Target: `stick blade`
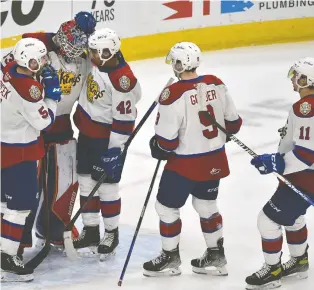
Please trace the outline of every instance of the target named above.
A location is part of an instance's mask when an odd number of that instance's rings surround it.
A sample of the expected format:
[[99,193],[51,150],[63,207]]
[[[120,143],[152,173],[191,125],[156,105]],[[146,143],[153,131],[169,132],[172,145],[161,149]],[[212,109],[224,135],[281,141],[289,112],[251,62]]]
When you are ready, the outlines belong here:
[[77,252],[74,247],[72,237],[72,231],[65,231],[63,235],[64,241],[65,252],[67,256],[70,260],[76,260],[78,259],[78,255]]

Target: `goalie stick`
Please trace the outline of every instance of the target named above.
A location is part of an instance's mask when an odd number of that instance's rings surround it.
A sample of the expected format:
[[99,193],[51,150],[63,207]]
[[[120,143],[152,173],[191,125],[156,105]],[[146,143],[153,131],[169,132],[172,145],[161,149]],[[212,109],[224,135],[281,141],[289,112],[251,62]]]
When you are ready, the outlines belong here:
[[[225,134],[233,141],[253,157],[257,157],[258,155],[241,141],[234,135],[230,133],[222,126],[210,115],[208,111],[201,111],[204,116],[205,117],[212,122],[212,124],[222,131]],[[314,206],[314,202],[308,196],[298,189],[288,180],[283,176],[280,174],[276,172],[271,172],[279,179],[291,189],[306,201],[313,206]],[[206,91],[205,84],[201,83],[200,83],[197,88],[197,94],[201,99],[205,97]]]
[[43,196],[45,207],[44,206],[45,212],[44,216],[45,222],[45,237],[46,237],[44,246],[43,247],[34,257],[25,264],[26,267],[33,269],[37,268],[48,255],[50,251],[51,247],[50,242],[50,235],[49,222],[50,210],[48,198],[47,183],[47,173],[48,167],[47,160],[47,156],[46,153],[42,160],[42,164],[41,173],[42,174],[41,179]]
[[[63,235],[64,239],[65,252],[70,259],[74,260],[78,258],[78,256],[73,244],[72,237],[72,231],[71,233],[72,228],[79,216],[82,212],[87,204],[93,197],[96,192],[99,188],[107,176],[105,172],[104,172],[95,186],[92,190],[87,198],[85,203],[81,206],[69,223],[66,227]],[[128,148],[133,140],[137,134],[152,112],[158,104],[159,96],[153,103],[138,124],[126,142],[123,150],[121,154],[123,159],[126,156]],[[166,87],[172,84],[174,80],[173,78],[170,78],[167,83],[165,87]]]

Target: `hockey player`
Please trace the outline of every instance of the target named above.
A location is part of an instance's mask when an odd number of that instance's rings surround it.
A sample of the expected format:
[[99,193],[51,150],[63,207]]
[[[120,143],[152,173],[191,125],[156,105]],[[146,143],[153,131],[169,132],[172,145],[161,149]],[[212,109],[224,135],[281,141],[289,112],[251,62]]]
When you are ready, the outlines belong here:
[[[282,182],[278,187],[271,199],[264,206],[258,217],[258,226],[262,239],[262,245],[265,261],[264,266],[257,272],[246,278],[247,289],[277,288],[281,285],[281,277],[296,274],[301,278],[306,278],[309,266],[308,259],[307,227],[304,215],[310,204]],[[313,132],[314,124],[314,58],[304,58],[294,63],[289,72],[294,89],[300,96],[300,100],[295,103],[290,110],[286,126],[281,132],[282,139],[277,153],[259,155],[250,162],[263,174],[268,174],[274,171],[284,175],[288,180],[300,190],[314,200],[314,136]],[[282,233],[282,226],[285,227],[287,242],[291,257],[287,263],[281,264],[281,254],[283,240]]]
[[[206,118],[207,113],[211,115],[231,133],[236,134],[239,130],[243,121],[238,114],[226,87],[220,79],[213,75],[198,75],[196,71],[201,61],[201,52],[197,45],[189,42],[183,42],[173,45],[166,59],[166,63],[171,63],[174,72],[179,81],[164,89],[159,100],[159,109],[155,125],[155,134],[150,141],[152,157],[158,159],[167,160],[160,182],[155,207],[160,219],[160,232],[162,240],[162,253],[157,257],[143,264],[144,276],[179,275],[181,261],[179,251],[179,243],[181,228],[180,209],[185,203],[191,193],[193,206],[200,216],[201,228],[206,242],[207,248],[203,256],[192,260],[193,271],[202,274],[227,275],[226,264],[227,264],[223,248],[222,217],[218,209],[216,201],[219,187],[220,179],[229,175],[229,168],[225,150],[226,136],[221,132]],[[200,84],[207,87],[205,95],[198,95],[197,89]],[[205,267],[216,267],[214,271],[210,271]]]
[[[85,208],[82,214],[84,227],[78,239],[74,241],[74,248],[82,248],[98,246],[97,251],[100,255],[101,260],[105,259],[113,253],[119,242],[118,230],[121,201],[118,189],[118,184],[121,177],[121,172],[124,161],[120,156],[123,147],[133,129],[136,117],[136,103],[141,99],[141,87],[129,66],[124,59],[120,49],[121,42],[115,31],[106,28],[95,31],[89,38],[89,51],[91,62],[86,81],[82,90],[74,117],[74,121],[79,130],[78,145],[78,160],[77,169],[79,182],[81,206],[85,203],[87,197],[105,170],[108,179],[99,188],[98,192]],[[104,238],[100,241],[99,223],[100,223],[99,211],[101,211],[105,228]]]
[[[49,57],[58,74],[62,91],[62,96],[61,100],[58,104],[55,123],[44,136],[49,166],[48,171],[48,189],[49,203],[51,207],[50,226],[50,238],[52,244],[58,246],[63,245],[63,234],[64,228],[70,221],[73,208],[78,188],[76,168],[76,141],[73,137],[73,132],[70,118],[70,114],[75,103],[78,99],[84,81],[86,76],[86,56],[85,52],[88,46],[88,37],[95,30],[96,22],[91,13],[82,11],[76,14],[75,18],[69,21],[62,23],[57,33],[26,33],[22,37],[34,37],[43,41],[46,45],[49,52]],[[41,203],[39,213],[36,224],[36,235],[39,239],[39,245],[44,244],[45,235],[44,220],[45,210]],[[23,239],[24,245],[31,245],[31,235],[26,235]],[[34,215],[27,224],[31,228],[33,225]],[[73,234],[79,235],[74,227]],[[27,231],[30,234],[31,230]]]
[[[1,88],[0,92],[1,100],[1,205],[2,209],[1,230],[1,281],[28,281],[33,279],[33,270],[26,268],[17,255],[18,248],[24,231],[25,220],[31,211],[36,212],[38,201],[37,161],[44,156],[44,143],[40,134],[42,130],[47,130],[54,122],[57,104],[61,96],[61,90],[57,74],[51,66],[42,67],[47,63],[47,50],[43,42],[33,38],[24,38],[17,43],[13,51],[13,56],[15,61],[11,61],[10,55],[1,62]],[[43,86],[34,78],[41,72]]]

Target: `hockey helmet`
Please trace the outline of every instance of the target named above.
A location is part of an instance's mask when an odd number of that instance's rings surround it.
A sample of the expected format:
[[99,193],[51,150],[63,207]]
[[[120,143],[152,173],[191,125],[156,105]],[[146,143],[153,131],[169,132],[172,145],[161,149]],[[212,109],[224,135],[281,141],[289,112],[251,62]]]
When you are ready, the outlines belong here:
[[99,57],[102,62],[102,66],[104,63],[110,59],[119,51],[121,46],[121,42],[119,37],[115,31],[108,28],[104,28],[102,29],[96,30],[89,38],[88,44],[89,48],[92,52],[93,53],[97,53]]
[[[291,80],[292,77],[296,77],[296,83],[299,88],[299,89],[304,88],[311,86],[314,86],[314,58],[306,57],[295,62],[288,72],[288,76]],[[300,85],[299,82],[300,78],[306,78],[306,84],[304,85]]]
[[177,73],[181,73],[185,71],[189,71],[198,67],[199,67],[201,60],[201,53],[200,49],[196,44],[189,42],[179,42],[172,47],[166,58],[166,63],[168,64],[172,64],[173,70]]
[[30,38],[24,38],[17,42],[13,50],[13,55],[15,60],[19,66],[28,68],[31,71],[35,73],[39,71],[42,66],[47,63],[48,59],[47,54],[47,50],[45,44],[41,41],[37,39],[28,37]]

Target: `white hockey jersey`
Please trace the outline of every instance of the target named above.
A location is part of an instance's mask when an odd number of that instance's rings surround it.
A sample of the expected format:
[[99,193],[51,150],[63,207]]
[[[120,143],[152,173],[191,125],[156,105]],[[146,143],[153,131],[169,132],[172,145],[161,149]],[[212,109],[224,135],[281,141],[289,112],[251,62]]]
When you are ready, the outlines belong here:
[[122,148],[128,137],[132,133],[137,114],[136,107],[136,103],[141,99],[141,88],[139,83],[128,65],[119,52],[119,66],[111,70],[101,71],[95,66],[90,63],[86,80],[83,86],[79,101],[74,117],[74,121],[80,132],[81,133],[91,138],[109,138],[109,148],[118,147]]
[[283,174],[290,182],[304,190],[314,194],[314,113],[314,95],[310,95],[305,97],[304,97],[294,104],[289,113],[287,123],[284,129],[284,135],[279,145],[278,152],[285,153],[284,157],[285,165],[285,170]]
[[[215,127],[204,115],[208,113],[216,119],[218,123],[225,127],[229,132],[234,134],[238,132],[242,124],[242,120],[238,114],[226,87],[220,79],[211,75],[206,75],[190,80],[182,80],[167,87],[162,93],[159,100],[160,103],[155,126],[156,137],[159,144],[162,148],[168,151],[173,151],[175,154],[168,159],[165,169],[174,171],[192,180],[198,181],[215,180],[222,178],[229,175],[229,168],[224,146],[226,139],[226,135]],[[199,83],[203,83],[207,84],[207,92],[201,103],[195,87]],[[200,107],[202,102],[204,107]]]
[[16,62],[3,58],[1,68],[0,92],[1,100],[1,168],[5,168],[24,161],[39,160],[44,154],[44,145],[43,140],[40,136],[42,130],[47,130],[52,124],[54,120],[57,106],[56,102],[50,99],[43,99],[43,89],[42,85],[31,77],[21,74],[16,71],[17,66]]
[[87,60],[83,58],[77,58],[75,63],[68,63],[60,56],[55,52],[57,48],[54,45],[52,41],[53,33],[27,33],[23,34],[23,38],[30,37],[36,38],[44,42],[49,52],[48,54],[51,60],[51,64],[56,70],[58,74],[62,93],[61,100],[58,104],[56,115],[56,119],[53,125],[45,135],[45,140],[59,142],[69,139],[73,137],[73,132],[70,117],[71,112],[75,103],[78,99],[84,82],[86,77],[87,64]]

